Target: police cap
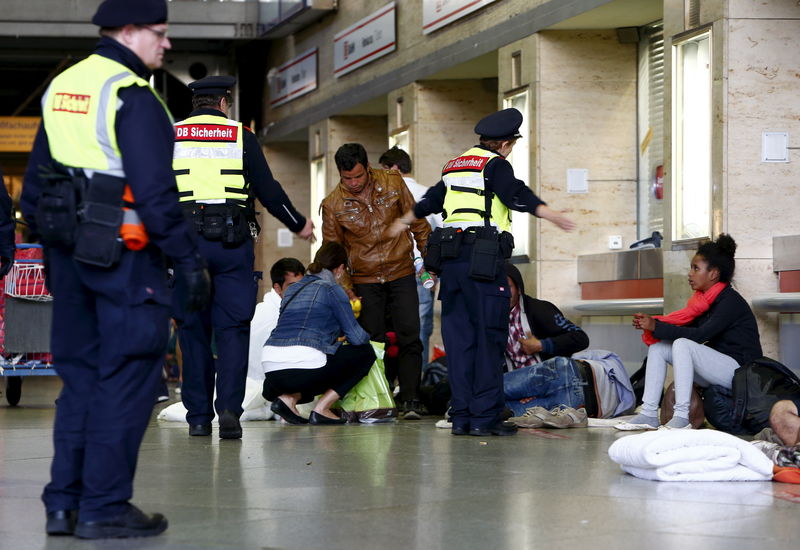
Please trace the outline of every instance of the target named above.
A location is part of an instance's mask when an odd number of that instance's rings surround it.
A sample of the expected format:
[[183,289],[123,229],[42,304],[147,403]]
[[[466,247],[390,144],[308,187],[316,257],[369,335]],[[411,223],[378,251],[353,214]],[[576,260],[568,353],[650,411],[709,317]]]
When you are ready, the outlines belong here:
[[106,28],[116,28],[130,24],[139,25],[159,24],[167,22],[168,9],[166,0],[103,0],[92,19],[92,23],[98,26]]
[[495,140],[509,140],[521,137],[518,131],[523,121],[523,117],[520,111],[514,108],[509,108],[494,113],[485,117],[478,122],[474,130],[481,138]]
[[194,95],[226,95],[236,83],[236,78],[231,76],[208,76],[193,82],[188,85]]

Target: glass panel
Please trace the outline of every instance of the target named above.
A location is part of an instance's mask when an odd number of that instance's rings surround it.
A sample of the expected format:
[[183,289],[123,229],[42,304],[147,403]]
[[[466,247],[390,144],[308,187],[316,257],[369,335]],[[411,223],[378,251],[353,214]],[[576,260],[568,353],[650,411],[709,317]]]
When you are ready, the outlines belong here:
[[317,241],[311,245],[311,260],[322,243],[322,217],[318,207],[316,208],[312,205],[319,205],[326,196],[326,167],[325,158],[323,157],[311,161],[311,172],[310,176],[311,182],[311,192],[310,203],[312,206],[311,213],[312,221],[315,227],[315,233],[317,237]]
[[[514,170],[516,178],[528,183],[530,176],[530,138],[527,124],[528,118],[528,90],[504,99],[504,108],[517,108],[523,114],[523,122],[520,132],[522,137],[518,139],[508,159]],[[514,235],[515,247],[512,255],[529,255],[529,238],[531,219],[531,215],[527,213],[512,211],[512,234]]]
[[710,210],[711,186],[711,45],[710,30],[674,46],[675,88],[674,96],[676,101],[673,124],[675,138],[673,168],[675,187],[673,210],[673,238],[677,240],[698,238],[710,236],[711,224]]

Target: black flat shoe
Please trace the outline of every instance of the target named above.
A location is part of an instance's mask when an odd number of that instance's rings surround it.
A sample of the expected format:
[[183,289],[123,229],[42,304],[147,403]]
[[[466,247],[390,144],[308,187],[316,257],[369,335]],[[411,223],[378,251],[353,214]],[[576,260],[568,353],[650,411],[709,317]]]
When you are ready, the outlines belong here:
[[132,504],[126,512],[105,520],[96,521],[78,522],[74,532],[75,536],[85,539],[126,538],[155,536],[165,531],[168,526],[168,520],[161,514],[147,515]]
[[475,427],[471,428],[469,434],[473,436],[488,436],[492,435],[499,436],[509,436],[517,434],[517,426],[514,424],[509,422],[501,421],[492,426],[484,428],[479,428]]
[[189,426],[189,436],[207,436],[211,435],[212,431],[212,427],[210,423],[205,424],[193,424]]
[[332,419],[326,416],[320,414],[315,411],[311,411],[309,418],[309,423],[313,425],[339,425],[347,423],[345,418]]
[[242,428],[238,417],[233,413],[225,409],[219,418],[219,437],[222,439],[242,439]]
[[58,510],[46,513],[46,534],[52,536],[60,536],[73,535],[77,521],[77,510]]
[[280,398],[276,398],[272,403],[270,407],[271,411],[288,423],[290,424],[297,425],[308,424],[309,420],[302,417],[294,413]]

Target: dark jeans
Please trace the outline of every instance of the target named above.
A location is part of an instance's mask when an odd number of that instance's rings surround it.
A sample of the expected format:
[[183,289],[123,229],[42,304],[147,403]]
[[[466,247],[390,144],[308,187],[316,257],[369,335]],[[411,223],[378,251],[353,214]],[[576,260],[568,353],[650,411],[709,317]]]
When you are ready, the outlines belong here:
[[508,324],[510,309],[510,292],[504,270],[497,265],[495,280],[491,282],[476,281],[468,276],[472,249],[472,245],[462,244],[458,258],[444,261],[441,269],[439,298],[442,306],[442,335],[448,360],[448,378],[452,392],[450,413],[453,426],[462,429],[491,427],[499,421],[504,407],[502,362],[508,335]]
[[[201,255],[206,259],[212,284],[211,302],[203,311],[187,312],[180,301],[180,292],[176,292],[173,313],[177,323],[183,359],[182,400],[187,409],[186,419],[189,424],[210,423],[214,416],[214,408],[219,415],[226,410],[237,416],[241,416],[247,375],[250,325],[256,306],[257,283],[253,275],[253,242],[249,239],[239,247],[227,248],[220,242],[197,238]],[[212,348],[212,335],[216,345],[216,360]],[[182,278],[177,278],[178,291],[183,283]],[[214,401],[215,386],[217,395]]]
[[370,344],[358,345],[341,345],[334,355],[327,355],[327,362],[323,367],[312,369],[286,369],[266,373],[263,389],[263,397],[269,401],[274,401],[279,395],[301,393],[300,403],[308,402],[332,388],[338,395],[342,397],[366,376],[375,360],[375,353]]
[[396,375],[398,379],[400,391],[398,398],[400,402],[419,399],[419,390],[422,367],[422,344],[420,338],[420,323],[416,276],[412,274],[386,283],[354,284],[354,292],[361,298],[362,306],[359,322],[373,341],[386,342],[387,322],[387,312],[392,330],[396,333],[399,352],[396,363],[396,372],[391,372],[388,368],[386,373],[388,381],[392,384]]

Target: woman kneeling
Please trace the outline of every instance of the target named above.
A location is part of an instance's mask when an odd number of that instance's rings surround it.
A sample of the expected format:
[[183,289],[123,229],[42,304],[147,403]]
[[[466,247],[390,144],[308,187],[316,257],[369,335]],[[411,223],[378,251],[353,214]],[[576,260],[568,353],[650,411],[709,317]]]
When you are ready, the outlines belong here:
[[[369,342],[369,336],[356,321],[348,297],[336,281],[345,270],[346,250],[339,243],[327,242],[319,249],[304,278],[288,287],[284,295],[277,324],[263,349],[262,364],[265,370],[264,398],[272,402],[271,410],[290,424],[341,424],[346,422],[329,409],[368,373],[375,359],[375,354]],[[317,394],[321,397],[307,420],[299,414],[295,405],[311,401]],[[346,337],[349,345],[342,345],[341,334]]]

